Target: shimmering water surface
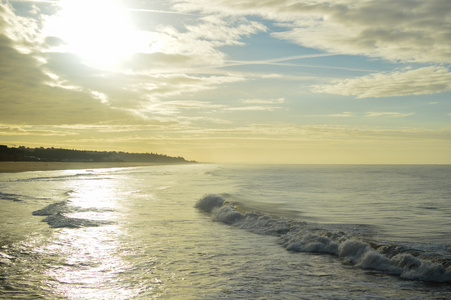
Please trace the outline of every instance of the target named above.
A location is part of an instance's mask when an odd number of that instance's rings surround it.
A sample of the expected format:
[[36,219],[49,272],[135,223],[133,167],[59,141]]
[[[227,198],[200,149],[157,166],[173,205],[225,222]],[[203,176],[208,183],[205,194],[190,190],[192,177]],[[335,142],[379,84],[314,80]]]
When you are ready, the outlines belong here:
[[0,173],[0,297],[7,299],[214,299],[220,298],[265,299],[451,299],[451,166],[238,166],[197,164],[193,165],[156,166],[114,169],[76,170],[11,173]]

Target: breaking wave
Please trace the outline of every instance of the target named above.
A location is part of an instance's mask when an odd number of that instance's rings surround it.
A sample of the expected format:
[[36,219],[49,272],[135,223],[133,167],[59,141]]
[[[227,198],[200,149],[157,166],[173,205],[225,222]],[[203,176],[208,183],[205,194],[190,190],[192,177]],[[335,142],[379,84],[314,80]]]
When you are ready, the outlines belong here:
[[67,200],[48,205],[48,206],[42,209],[34,211],[32,214],[36,216],[47,216],[41,221],[47,223],[53,228],[71,228],[90,227],[94,227],[107,224],[111,222],[69,217],[65,214],[80,212],[97,212],[112,211],[107,209],[87,208],[83,208],[69,205],[69,201]]
[[388,274],[398,276],[404,279],[443,283],[451,283],[451,252],[443,245],[429,245],[425,247],[408,246],[401,244],[390,244],[372,240],[365,235],[363,230],[355,226],[341,227],[337,230],[331,226],[304,222],[282,217],[276,217],[263,213],[250,211],[238,203],[227,202],[223,196],[210,194],[198,200],[194,206],[212,215],[213,220],[227,224],[259,234],[278,236],[280,244],[288,251],[300,252],[323,253],[335,256],[344,262],[365,269],[376,270]]

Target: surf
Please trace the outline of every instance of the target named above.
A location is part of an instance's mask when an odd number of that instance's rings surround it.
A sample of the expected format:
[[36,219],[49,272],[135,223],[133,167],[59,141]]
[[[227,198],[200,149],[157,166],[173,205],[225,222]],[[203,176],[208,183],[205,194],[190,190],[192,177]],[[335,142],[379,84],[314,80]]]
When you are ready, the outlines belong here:
[[223,196],[216,194],[207,194],[196,202],[195,207],[211,215],[212,220],[259,234],[277,236],[279,244],[288,251],[297,252],[322,253],[334,256],[344,263],[368,270],[373,270],[405,279],[441,283],[451,283],[451,255],[444,246],[430,244],[422,247],[407,246],[402,243],[388,243],[372,239],[365,234],[365,230],[356,225],[343,226],[300,221],[285,217],[272,216],[268,214],[249,210],[239,203],[228,202]]

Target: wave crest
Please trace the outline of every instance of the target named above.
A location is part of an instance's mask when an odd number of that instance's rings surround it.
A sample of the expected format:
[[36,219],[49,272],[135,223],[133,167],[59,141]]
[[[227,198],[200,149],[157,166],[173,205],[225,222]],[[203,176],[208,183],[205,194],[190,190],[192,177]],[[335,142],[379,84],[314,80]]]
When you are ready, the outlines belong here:
[[204,198],[199,199],[195,206],[195,207],[200,209],[206,212],[212,212],[213,209],[221,207],[225,202],[225,199],[218,195],[211,194],[203,197]]
[[439,253],[432,255],[418,249],[410,249],[401,245],[370,242],[359,236],[352,230],[345,232],[332,230],[328,227],[284,218],[278,218],[259,213],[244,211],[240,205],[227,202],[222,196],[211,194],[203,197],[196,203],[195,207],[212,214],[212,220],[221,222],[259,234],[272,235],[278,236],[280,243],[286,250],[300,252],[324,253],[336,256],[345,262],[361,268],[380,271],[392,275],[399,276],[404,279],[447,283],[451,283],[451,259],[447,256],[442,257]]

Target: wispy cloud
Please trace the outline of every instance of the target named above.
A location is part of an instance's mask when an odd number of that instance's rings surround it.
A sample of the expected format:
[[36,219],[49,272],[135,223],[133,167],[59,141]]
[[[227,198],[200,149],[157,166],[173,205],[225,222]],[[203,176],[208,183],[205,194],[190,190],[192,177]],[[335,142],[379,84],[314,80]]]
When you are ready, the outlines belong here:
[[367,112],[366,115],[368,117],[406,117],[414,115],[416,113],[408,113],[390,112]]
[[4,125],[0,125],[0,136],[70,136],[77,135],[77,133],[64,130],[55,130],[58,128],[46,126],[18,126]]
[[57,0],[11,0],[9,1],[13,3],[16,2],[21,2],[38,3],[50,3],[54,4],[60,2]]
[[127,10],[131,11],[149,13],[165,14],[184,15],[195,16],[196,14],[189,13],[176,11],[164,10],[150,9],[140,8],[136,8],[128,7]]
[[315,54],[303,55],[284,57],[270,59],[262,60],[237,61],[232,61],[234,60],[226,61],[229,62],[225,64],[224,67],[238,66],[245,65],[251,65],[255,64],[256,65],[272,64],[293,60],[295,60],[311,58],[323,57],[334,56],[334,54],[326,54],[323,53],[319,54]]
[[256,99],[242,99],[240,102],[246,105],[244,106],[232,106],[224,107],[223,110],[228,111],[272,111],[284,108],[283,107],[279,106],[285,102],[285,98],[271,99],[260,99],[254,98]]
[[334,81],[329,84],[317,85],[313,86],[313,92],[342,95],[352,95],[358,98],[402,96],[409,95],[416,95],[437,93],[451,90],[451,74],[448,68],[439,66],[436,67],[433,66],[416,69],[410,69],[385,73],[377,73],[361,77]]
[[342,70],[364,72],[376,71],[367,69],[346,67],[331,66],[323,65],[302,64],[293,62],[289,63],[289,61],[316,58],[320,58],[327,57],[336,56],[336,54],[321,53],[319,54],[302,55],[294,56],[284,57],[262,60],[249,60],[245,61],[229,60],[224,63],[221,67],[231,67],[251,65],[264,65],[283,66],[287,66],[299,68],[308,68],[331,69]]
[[263,106],[243,106],[241,107],[231,107],[225,108],[225,110],[234,111],[272,111],[280,108],[281,107]]
[[336,114],[332,114],[326,116],[335,117],[351,117],[355,115],[351,112],[342,112],[344,113]]
[[280,98],[276,99],[269,99],[271,100],[265,99],[245,99],[241,101],[242,103],[249,104],[280,104],[285,102],[285,99],[283,98]]

